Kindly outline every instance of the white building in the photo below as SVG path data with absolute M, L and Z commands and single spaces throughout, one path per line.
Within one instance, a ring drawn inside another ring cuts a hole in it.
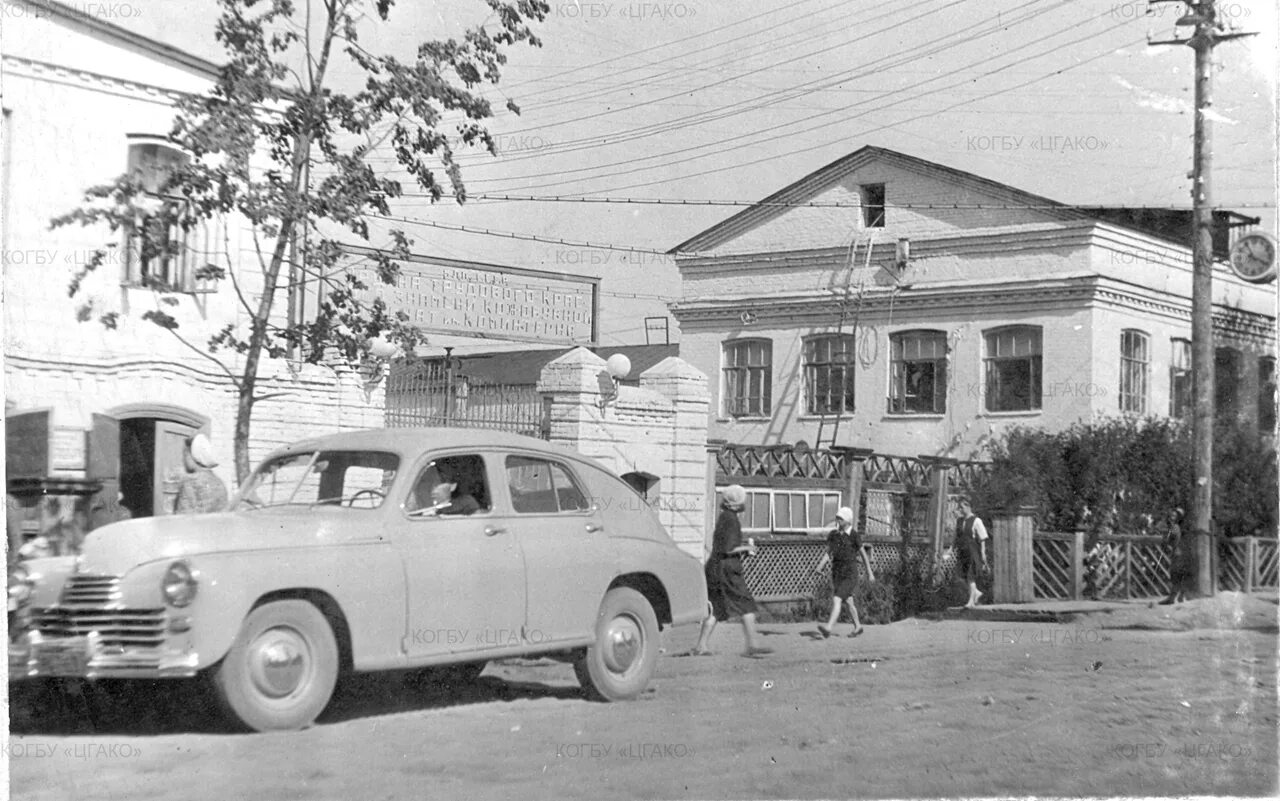
M 1079 210 L 981 177 L 886 149 L 865 146 L 673 248 L 682 280 L 682 299 L 672 307 L 682 329 L 681 356 L 713 378 L 710 436 L 737 445 L 795 444 L 859 446 L 887 454 L 982 458 L 986 442 L 1015 425 L 1057 429 L 1109 415 L 1185 415 L 1190 407 L 1191 256 L 1188 247 L 1189 213 L 1115 209 Z M 1219 412 L 1272 429 L 1275 416 L 1275 286 L 1245 283 L 1220 263 L 1213 274 Z M 1216 251 L 1257 220 L 1219 212 Z
M 113 238 L 104 228 L 50 227 L 50 220 L 82 205 L 85 190 L 135 169 L 162 169 L 167 159 L 184 157 L 164 144 L 180 95 L 205 92 L 217 74 L 217 65 L 50 0 L 30 3 L 0 0 L 5 28 L 3 123 L 0 180 L 4 266 L 4 347 L 9 489 L 25 480 L 26 491 L 37 491 L 40 479 L 52 479 L 81 494 L 93 479 L 104 486 L 96 502 L 114 503 L 117 485 L 134 515 L 162 513 L 174 488 L 184 440 L 196 430 L 208 433 L 221 463 L 216 471 L 229 485 L 233 482 L 233 429 L 237 396 L 228 376 L 243 369 L 235 354 L 219 353 L 216 361 L 199 352 L 216 329 L 246 321 L 228 282 L 197 281 L 194 271 L 211 261 L 237 274 L 251 294 L 262 283 L 239 222 L 229 219 L 186 236 L 186 256 L 167 264 L 144 264 L 130 250 L 127 232 L 116 237 L 106 259 L 73 299 L 67 285 L 95 251 Z M 260 393 L 284 393 L 255 407 L 251 443 L 254 462 L 272 447 L 308 435 L 383 424 L 384 404 L 380 387 L 367 388 L 359 376 L 274 361 L 262 366 Z M 159 271 L 184 287 L 176 306 L 161 305 L 158 293 L 139 284 L 143 270 Z M 194 349 L 142 317 L 150 309 L 162 309 L 180 321 L 180 332 Z M 91 320 L 77 321 L 77 310 L 87 298 L 95 303 Z M 118 327 L 103 327 L 99 315 L 118 311 Z M 27 507 L 27 534 L 40 525 Z

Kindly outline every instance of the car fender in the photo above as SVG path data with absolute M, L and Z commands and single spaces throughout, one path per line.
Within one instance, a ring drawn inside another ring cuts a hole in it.
M 182 558 L 196 572 L 198 583 L 196 598 L 186 607 L 167 606 L 170 618 L 185 617 L 189 620 L 186 643 L 198 656 L 198 670 L 210 667 L 225 657 L 249 612 L 265 600 L 319 593 L 331 598 L 346 622 L 353 663 L 356 670 L 398 666 L 405 662 L 401 644 L 404 636 L 406 599 L 404 571 L 398 553 L 386 542 L 315 548 L 294 548 L 247 553 L 219 552 Z M 138 567 L 126 578 L 129 589 L 151 587 L 148 595 L 163 603 L 159 585 L 172 560 L 165 560 Z
M 667 595 L 673 626 L 700 621 L 706 616 L 707 593 L 702 565 L 696 558 L 672 546 L 647 540 L 619 538 L 617 542 L 620 553 L 620 575 L 648 574 L 655 577 Z

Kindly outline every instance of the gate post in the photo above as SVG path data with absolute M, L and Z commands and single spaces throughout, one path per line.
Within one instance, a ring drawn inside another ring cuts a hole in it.
M 949 471 L 959 463 L 957 459 L 924 455 L 917 457 L 930 471 L 930 489 L 928 517 L 932 544 L 933 562 L 937 566 L 941 561 L 944 537 L 948 527 L 947 512 L 947 504 L 949 492 Z
M 846 481 L 845 498 L 845 504 L 853 511 L 855 528 L 862 519 L 863 510 L 862 493 L 864 480 L 863 469 L 863 464 L 873 453 L 873 449 L 843 446 L 835 446 L 829 449 L 842 455 L 842 467 Z
M 993 512 L 992 557 L 993 583 L 993 602 L 998 603 L 1028 603 L 1034 600 L 1032 545 L 1034 533 L 1034 507 L 1023 506 L 1013 509 L 1004 509 Z
M 1070 546 L 1069 559 L 1070 559 L 1069 572 L 1071 600 L 1082 601 L 1084 588 L 1084 561 L 1086 532 L 1082 530 L 1076 530 L 1073 534 Z
M 710 539 L 713 533 L 719 508 L 716 492 L 719 456 L 727 444 L 727 440 L 719 439 L 708 439 L 706 445 L 706 464 L 705 497 L 703 549 L 702 557 L 705 562 L 710 552 L 711 543 Z
M 1255 584 L 1255 579 L 1258 567 L 1257 562 L 1257 538 L 1252 537 L 1245 538 L 1245 553 L 1243 586 L 1242 591 L 1245 593 L 1251 593 Z

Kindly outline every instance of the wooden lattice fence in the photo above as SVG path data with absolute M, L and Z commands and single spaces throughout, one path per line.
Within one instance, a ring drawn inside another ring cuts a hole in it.
M 1039 534 L 1034 537 L 1032 545 L 1033 573 L 1033 585 L 1036 598 L 1051 599 L 1068 599 L 1073 597 L 1076 591 L 1073 575 L 1074 535 Z
M 1083 533 L 1036 532 L 1032 542 L 1033 583 L 1036 599 L 1082 599 L 1154 598 L 1166 596 L 1170 590 L 1171 557 L 1159 537 L 1115 535 L 1103 537 L 1086 554 Z M 1221 541 L 1217 560 L 1218 582 L 1221 589 L 1243 591 L 1277 587 L 1280 576 L 1280 540 L 1265 538 L 1233 538 Z
M 761 602 L 793 601 L 824 597 L 831 592 L 830 567 L 826 567 L 820 574 L 814 572 L 827 548 L 826 540 L 816 537 L 776 537 L 757 542 L 757 555 L 745 557 L 743 565 L 744 578 L 754 597 Z M 931 552 L 931 544 L 923 543 L 867 542 L 868 558 L 878 579 L 898 569 L 905 547 L 910 558 L 926 560 Z M 941 581 L 953 581 L 957 575 L 954 554 L 948 549 L 935 567 L 935 578 Z M 859 574 L 866 578 L 864 566 L 859 562 Z
M 1276 588 L 1280 581 L 1280 540 L 1249 537 L 1228 539 L 1223 542 L 1219 555 L 1219 580 L 1221 588 L 1239 591 L 1250 591 L 1261 588 Z

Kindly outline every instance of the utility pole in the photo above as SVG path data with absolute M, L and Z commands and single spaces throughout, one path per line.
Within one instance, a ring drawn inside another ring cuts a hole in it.
M 1213 268 L 1212 131 L 1207 117 L 1212 104 L 1212 50 L 1218 43 L 1255 34 L 1224 31 L 1219 28 L 1214 0 L 1151 0 L 1151 2 L 1185 2 L 1189 11 L 1175 25 L 1195 27 L 1191 37 L 1162 41 L 1149 41 L 1150 45 L 1185 44 L 1193 48 L 1195 55 L 1195 102 L 1193 130 L 1192 217 L 1193 278 L 1192 297 L 1193 453 L 1194 486 L 1190 522 L 1195 547 L 1197 571 L 1196 592 L 1201 595 L 1212 595 L 1216 590 L 1215 560 L 1216 546 L 1212 523 L 1213 457 L 1215 411 L 1212 272 Z

